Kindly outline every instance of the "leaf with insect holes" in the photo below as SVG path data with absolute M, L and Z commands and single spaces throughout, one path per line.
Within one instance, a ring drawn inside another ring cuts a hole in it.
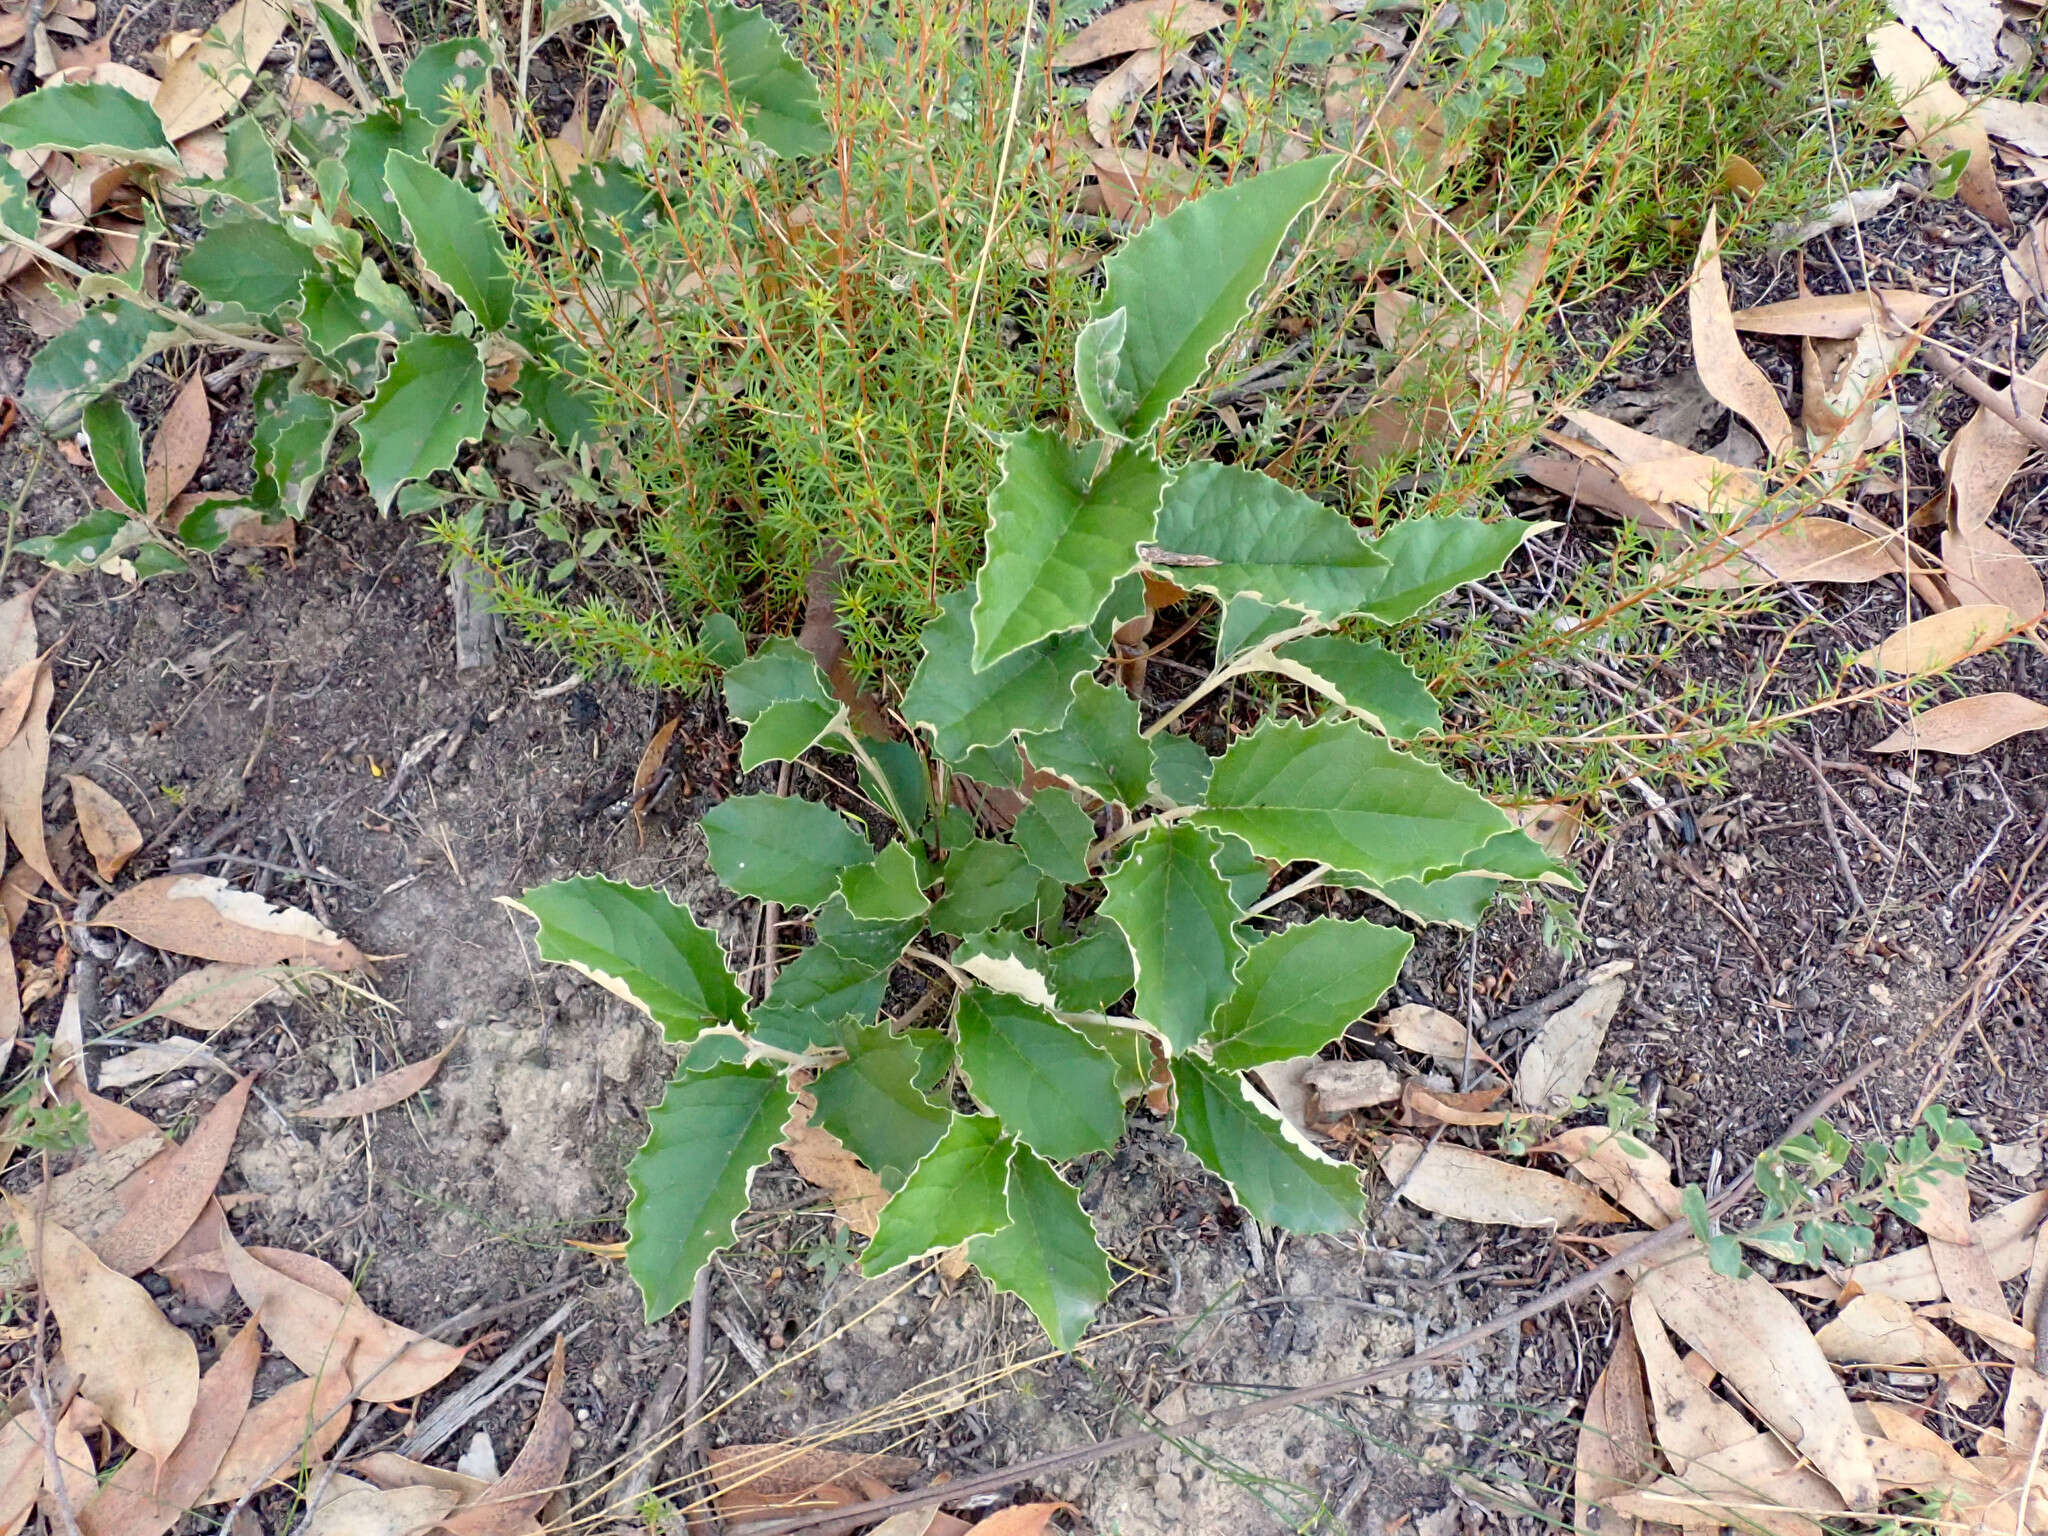
M 817 1105 L 810 1122 L 835 1136 L 879 1178 L 885 1189 L 896 1190 L 946 1131 L 950 1111 L 931 1102 L 916 1086 L 922 1062 L 919 1046 L 906 1036 L 893 1034 L 883 1025 L 864 1025 L 843 1030 L 838 1041 L 847 1051 L 847 1060 L 821 1072 L 809 1087 Z
M 255 481 L 253 497 L 260 504 L 285 508 L 295 517 L 304 517 L 327 462 L 339 419 L 339 407 L 332 401 L 296 386 L 287 369 L 265 373 L 253 393 L 251 437 Z
M 303 282 L 319 270 L 318 260 L 277 222 L 259 217 L 227 217 L 210 224 L 179 264 L 179 275 L 213 303 L 238 305 L 257 316 L 271 316 L 301 301 Z
M 537 921 L 536 946 L 542 959 L 572 967 L 645 1012 L 671 1041 L 688 1041 L 710 1024 L 744 1024 L 747 1000 L 733 979 L 714 933 L 698 924 L 687 909 L 659 890 L 586 875 L 531 888 L 514 905 Z
M 1004 439 L 1001 480 L 990 494 L 986 557 L 975 582 L 973 665 L 978 671 L 1044 638 L 1089 625 L 1119 579 L 1136 567 L 1138 546 L 1153 537 L 1160 502 L 1169 477 L 1149 450 L 1125 446 L 1103 465 L 1103 443 L 1068 444 L 1057 433 L 1035 427 Z
M 302 335 L 309 350 L 343 387 L 364 397 L 373 393 L 383 373 L 386 337 L 410 335 L 418 328 L 414 323 L 401 327 L 325 271 L 310 274 L 303 283 L 300 315 Z
M 146 361 L 182 335 L 178 322 L 114 297 L 88 311 L 76 324 L 44 346 L 34 358 L 16 399 L 51 431 L 62 434 L 74 429 L 86 404 L 128 379 Z
M 0 106 L 0 140 L 17 151 L 60 150 L 70 154 L 92 154 L 120 164 L 148 164 L 175 171 L 181 168 L 181 161 L 152 105 L 116 85 L 92 82 L 49 84 Z
M 417 112 L 394 106 L 367 115 L 350 125 L 340 158 L 347 175 L 349 199 L 389 241 L 402 242 L 404 233 L 396 197 L 384 179 L 387 159 L 392 152 L 421 157 L 429 152 L 436 136 L 433 123 Z M 444 42 L 422 52 L 421 59 L 449 45 Z
M 1072 1349 L 1111 1290 L 1107 1260 L 1076 1192 L 1040 1155 L 1021 1145 L 1013 1149 L 1007 1193 L 1010 1224 L 997 1232 L 968 1239 L 968 1257 L 997 1288 L 1022 1298 L 1057 1347 Z
M 1336 156 L 1321 156 L 1250 177 L 1184 204 L 1128 240 L 1106 263 L 1103 291 L 1077 341 L 1074 366 L 1077 392 L 1087 416 L 1099 430 L 1117 437 L 1142 438 L 1160 424 L 1174 403 L 1201 379 L 1213 354 L 1241 324 L 1284 238 L 1300 214 L 1323 195 L 1340 162 Z
M 486 424 L 484 371 L 474 343 L 456 335 L 421 334 L 399 345 L 390 369 L 354 427 L 360 444 L 363 473 L 379 512 L 387 512 L 400 486 L 452 466 L 462 445 L 481 436 Z
M 1855 664 L 1895 677 L 1927 675 L 1944 671 L 1969 657 L 1996 646 L 2019 627 L 2016 616 L 2001 604 L 1970 604 L 1910 622 L 1879 644 L 1855 656 Z
M 628 1168 L 633 1195 L 626 1214 L 626 1265 L 641 1290 L 649 1322 L 667 1315 L 688 1298 L 697 1272 L 732 1236 L 734 1223 L 746 1209 L 753 1172 L 771 1158 L 795 1101 L 778 1071 L 763 1064 L 751 1066 L 725 1065 L 676 1077 L 649 1115 L 649 1135 Z
M 1304 637 L 1263 654 L 1263 670 L 1269 670 L 1321 693 L 1348 713 L 1392 737 L 1407 740 L 1441 728 L 1441 714 L 1431 693 L 1404 661 L 1377 642 L 1325 635 Z
M 489 44 L 476 37 L 465 36 L 446 39 L 422 49 L 408 65 L 400 82 L 406 107 L 435 128 L 444 126 L 454 118 L 453 92 L 475 96 L 488 85 L 494 56 Z
M 739 764 L 744 772 L 770 761 L 796 759 L 820 740 L 837 720 L 841 708 L 812 657 L 792 638 L 777 636 L 765 642 L 751 658 L 725 671 L 724 692 L 729 714 L 748 728 L 740 746 Z
M 513 316 L 514 284 L 503 240 L 492 217 L 477 194 L 424 161 L 394 150 L 385 159 L 384 178 L 412 235 L 417 257 L 487 331 L 503 329 Z
M 834 894 L 843 871 L 873 858 L 870 846 L 840 814 L 820 803 L 789 796 L 757 794 L 729 798 L 704 816 L 700 824 L 708 842 L 711 866 L 728 887 L 740 893 L 793 906 L 819 907 Z
M 1019 997 L 975 989 L 961 996 L 956 1022 L 960 1064 L 974 1098 L 999 1118 L 1005 1129 L 1048 1158 L 1059 1162 L 1113 1146 L 1125 1127 L 1113 1058 L 1044 1011 Z
M 1026 746 L 1035 767 L 1055 775 L 1108 801 L 1135 808 L 1144 802 L 1149 791 L 1154 763 L 1152 746 L 1140 733 L 1140 713 L 1137 701 L 1121 688 L 1107 687 L 1087 675 L 1074 680 L 1074 703 L 1059 731 L 1027 738 Z
M 1095 833 L 1093 820 L 1066 788 L 1051 786 L 1037 791 L 1018 816 L 1010 836 L 1037 870 L 1064 884 L 1079 884 L 1088 878 L 1086 855 Z
M 1262 1220 L 1295 1232 L 1341 1232 L 1359 1223 L 1365 1201 L 1356 1171 L 1315 1151 L 1284 1117 L 1256 1097 L 1240 1074 L 1221 1070 L 1188 1056 L 1175 1056 L 1172 1065 L 1176 1104 L 1174 1130 L 1200 1162 L 1230 1185 L 1234 1201 Z
M 657 63 L 672 71 L 676 60 L 670 56 L 676 44 L 702 72 L 704 93 L 713 110 L 738 116 L 749 136 L 784 158 L 826 153 L 836 141 L 824 113 L 817 80 L 791 52 L 778 26 L 759 8 L 742 8 L 725 0 L 659 0 L 647 6 L 616 1 L 608 5 L 630 37 L 642 44 Z M 644 27 L 627 22 L 623 12 L 645 14 Z
M 1487 522 L 1466 515 L 1404 518 L 1374 542 L 1376 550 L 1390 562 L 1357 614 L 1387 625 L 1402 623 L 1457 587 L 1493 576 L 1525 541 L 1555 525 L 1509 519 Z
M 1216 862 L 1223 844 L 1212 834 L 1185 824 L 1153 828 L 1137 840 L 1126 860 L 1103 880 L 1108 893 L 1100 911 L 1121 930 L 1135 959 L 1136 1015 L 1161 1034 L 1174 1054 L 1186 1052 L 1198 1042 L 1233 989 L 1237 968 L 1248 947 L 1239 925 L 1245 914 Z
M 1373 923 L 1325 917 L 1284 929 L 1253 944 L 1240 967 L 1235 988 L 1218 1011 L 1207 1032 L 1213 1062 L 1218 1068 L 1238 1070 L 1315 1053 L 1369 1011 L 1394 983 L 1414 941 L 1409 934 Z
M 1015 1142 L 1004 1134 L 1002 1124 L 992 1116 L 954 1114 L 944 1133 L 883 1208 L 875 1235 L 860 1259 L 862 1273 L 872 1278 L 934 1251 L 949 1248 L 978 1235 L 998 1232 L 1010 1223 L 1006 1192 Z
M 147 503 L 142 442 L 138 427 L 122 402 L 110 395 L 98 399 L 85 409 L 82 423 L 93 458 L 93 465 L 102 482 L 123 503 L 138 514 L 145 511 Z
M 959 591 L 945 598 L 941 615 L 927 624 L 921 634 L 924 656 L 902 701 L 904 718 L 930 732 L 939 756 L 955 760 L 974 748 L 1004 742 L 1017 732 L 1054 731 L 1068 715 L 1073 680 L 1092 668 L 1101 651 L 1088 634 L 1063 634 L 1029 645 L 976 672 L 972 665 L 972 635 L 968 594 Z
M 1192 823 L 1240 837 L 1263 857 L 1281 862 L 1308 859 L 1358 871 L 1374 883 L 1459 870 L 1469 854 L 1511 826 L 1500 809 L 1435 766 L 1389 746 L 1354 721 L 1328 721 L 1309 726 L 1273 719 L 1236 743 L 1217 763 L 1206 804 Z
M 930 905 L 923 891 L 917 864 L 906 843 L 891 843 L 871 863 L 852 866 L 841 875 L 840 891 L 850 913 L 861 920 L 893 923 L 922 917 Z
M 38 201 L 21 172 L 6 160 L 0 160 L 0 229 L 33 239 L 41 228 L 41 214 Z
M 1180 585 L 1228 599 L 1249 596 L 1265 603 L 1300 609 L 1332 622 L 1360 609 L 1380 587 L 1388 561 L 1340 513 L 1264 474 L 1205 460 L 1182 469 L 1168 488 L 1159 512 L 1156 541 L 1160 554 L 1151 561 Z
M 1999 692 L 1948 701 L 1919 713 L 1867 750 L 1874 752 L 1927 751 L 1965 756 L 1980 752 L 2015 735 L 2048 728 L 2048 705 L 2012 692 Z

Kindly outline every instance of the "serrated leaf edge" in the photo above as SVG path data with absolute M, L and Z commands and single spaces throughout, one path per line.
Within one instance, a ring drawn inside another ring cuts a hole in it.
M 1113 914 L 1103 911 L 1102 915 L 1115 926 L 1124 939 L 1131 954 L 1133 967 L 1133 994 L 1143 981 L 1143 964 L 1126 928 Z M 1156 1022 L 1134 1016 L 1133 1023 L 1150 1033 L 1159 1043 L 1164 1055 L 1170 1060 L 1175 1054 L 1171 1040 Z M 1236 940 L 1237 952 L 1231 967 L 1230 978 L 1233 984 L 1237 982 L 1241 968 L 1250 946 L 1234 929 L 1242 924 L 1233 924 L 1233 936 Z M 1228 888 L 1228 880 L 1215 861 L 1221 849 L 1219 844 L 1213 847 L 1207 857 L 1213 872 Z M 1202 1027 L 1204 1033 L 1213 1022 L 1215 1014 L 1221 1007 L 1223 999 L 1219 998 Z M 1204 832 L 1213 840 L 1225 835 L 1213 829 L 1193 827 L 1197 831 Z M 1172 830 L 1173 826 L 1188 824 L 1184 822 L 1177 822 L 1155 830 Z M 1133 849 L 1132 859 L 1141 857 L 1142 847 Z
M 937 1242 L 909 1255 L 871 1276 L 863 1266 L 862 1273 L 865 1278 L 878 1278 L 934 1253 L 947 1251 L 955 1246 L 963 1246 L 977 1236 L 994 1236 L 1014 1224 L 1014 1217 L 1010 1215 L 1009 1192 L 1014 1173 L 1016 1150 L 1024 1144 L 1002 1127 L 998 1116 L 982 1112 L 970 1115 L 955 1111 L 956 1119 L 986 1119 L 997 1125 L 1001 1139 L 1010 1143 L 1004 1162 L 1003 1200 L 1006 1219 L 1002 1225 L 987 1232 L 970 1234 L 958 1243 Z M 905 1179 L 905 1187 L 923 1165 L 938 1149 L 951 1129 L 950 1125 L 930 1150 L 921 1157 Z M 895 1198 L 893 1192 L 880 1210 L 883 1215 Z

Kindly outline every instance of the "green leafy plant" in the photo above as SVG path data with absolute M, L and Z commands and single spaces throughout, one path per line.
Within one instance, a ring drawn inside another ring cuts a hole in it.
M 1342 631 L 1395 622 L 1499 566 L 1537 527 L 1454 517 L 1407 522 L 1368 542 L 1336 511 L 1242 465 L 1161 463 L 1146 440 L 1200 381 L 1244 318 L 1290 228 L 1327 188 L 1333 164 L 1311 160 L 1210 193 L 1151 226 L 1117 253 L 1075 360 L 1077 386 L 1101 440 L 1075 445 L 1041 428 L 1005 438 L 980 575 L 922 631 L 923 658 L 900 704 L 908 739 L 869 739 L 803 648 L 772 639 L 725 678 L 745 769 L 823 749 L 852 757 L 868 824 L 824 803 L 762 793 L 729 798 L 702 819 L 713 869 L 732 891 L 808 911 L 814 939 L 750 1005 L 712 935 L 662 894 L 585 876 L 527 892 L 542 957 L 580 969 L 644 1008 L 687 1053 L 633 1165 L 626 1259 L 654 1316 L 676 1307 L 746 1205 L 749 1176 L 774 1150 L 800 1090 L 816 1100 L 810 1123 L 837 1136 L 892 1192 L 861 1266 L 871 1274 L 957 1244 L 994 1284 L 1023 1298 L 1056 1342 L 1070 1347 L 1109 1291 L 1109 1269 L 1063 1164 L 1112 1147 L 1134 1097 L 1171 1096 L 1176 1133 L 1254 1216 L 1296 1231 L 1341 1231 L 1362 1212 L 1357 1173 L 1319 1153 L 1257 1094 L 1244 1073 L 1322 1048 L 1371 1007 L 1395 979 L 1412 939 L 1396 927 L 1332 916 L 1274 931 L 1261 915 L 1317 884 L 1351 888 L 1425 916 L 1482 908 L 1500 880 L 1568 879 L 1494 804 L 1380 734 L 1425 735 L 1437 718 L 1427 690 L 1377 643 Z M 1096 677 L 1116 626 L 1143 611 L 1145 581 L 1167 578 L 1215 594 L 1230 616 L 1209 678 L 1146 726 L 1137 699 Z M 1306 680 L 1329 704 L 1311 723 L 1271 717 L 1217 757 L 1170 727 L 1227 680 L 1265 672 Z M 947 1027 L 879 1021 L 899 967 L 940 990 L 919 1009 Z M 969 814 L 1004 795 L 1013 815 Z M 1281 870 L 1308 867 L 1268 895 Z

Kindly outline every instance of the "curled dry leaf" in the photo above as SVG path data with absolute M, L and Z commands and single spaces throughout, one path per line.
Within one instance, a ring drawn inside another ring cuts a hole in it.
M 117 1224 L 92 1244 L 103 1262 L 124 1275 L 134 1275 L 151 1266 L 168 1253 L 202 1216 L 220 1179 L 236 1139 L 253 1081 L 252 1074 L 237 1081 L 206 1114 L 184 1142 L 171 1151 L 154 1171 L 154 1178 Z
M 1053 53 L 1052 63 L 1054 69 L 1069 69 L 1144 50 L 1159 48 L 1164 41 L 1177 45 L 1227 24 L 1230 14 L 1208 0 L 1135 0 L 1098 16 Z
M 1453 1015 L 1428 1005 L 1405 1004 L 1391 1010 L 1379 1020 L 1373 1021 L 1373 1027 L 1388 1035 L 1404 1049 L 1434 1057 L 1441 1062 L 1462 1065 L 1468 1055 L 1475 1062 L 1491 1064 L 1491 1060 L 1471 1039 L 1466 1027 Z
M 79 1238 L 55 1222 L 39 1222 L 34 1209 L 8 1196 L 8 1202 L 51 1309 L 57 1318 L 65 1362 L 80 1374 L 82 1395 L 99 1409 L 106 1422 L 137 1449 L 161 1461 L 174 1451 L 191 1421 L 199 1385 L 198 1355 L 192 1340 L 165 1319 L 145 1289 L 103 1264 Z
M 631 811 L 639 846 L 645 847 L 645 803 L 656 781 L 681 718 L 678 714 L 670 718 L 654 733 L 637 764 L 632 784 Z
M 1958 525 L 1944 529 L 1941 544 L 1943 574 L 1956 597 L 1965 604 L 1991 604 L 2010 609 L 2019 625 L 2033 624 L 2048 610 L 2048 589 L 2027 555 L 1993 525 Z
M 1876 1507 L 1877 1489 L 1870 1457 L 1844 1389 L 1793 1304 L 1757 1274 L 1739 1280 L 1716 1274 L 1702 1252 L 1649 1267 L 1636 1282 L 1663 1320 L 1712 1363 L 1759 1416 L 1817 1468 L 1851 1509 L 1868 1510 Z
M 854 1231 L 872 1239 L 876 1234 L 881 1211 L 889 1197 L 879 1178 L 863 1164 L 832 1133 L 809 1123 L 816 1101 L 807 1093 L 797 1094 L 780 1147 L 801 1177 L 832 1197 L 836 1217 Z
M 418 1395 L 453 1372 L 465 1351 L 421 1336 L 379 1317 L 355 1299 L 340 1300 L 257 1260 L 225 1231 L 220 1246 L 229 1276 L 246 1305 L 256 1312 L 273 1344 L 309 1376 L 344 1369 L 355 1386 L 355 1395 L 371 1402 L 395 1402 Z
M 1556 1115 L 1566 1109 L 1594 1070 L 1608 1027 L 1627 994 L 1626 974 L 1634 968 L 1632 962 L 1617 961 L 1598 968 L 1581 994 L 1545 1020 L 1525 1048 L 1515 1079 L 1516 1101 L 1533 1113 Z
M 245 1324 L 200 1380 L 190 1428 L 170 1456 L 160 1463 L 144 1454 L 133 1455 L 77 1515 L 80 1536 L 163 1536 L 205 1492 L 244 1419 L 262 1351 L 260 1337 L 254 1319 Z
M 195 370 L 173 399 L 151 443 L 145 465 L 144 481 L 147 515 L 153 519 L 160 519 L 175 498 L 187 488 L 202 462 L 211 436 L 212 419 L 202 370 Z M 237 9 L 253 3 L 271 4 L 274 0 L 242 0 Z
M 1530 1227 L 1566 1228 L 1591 1223 L 1622 1223 L 1627 1217 L 1591 1190 L 1533 1168 L 1508 1163 L 1445 1141 L 1431 1147 L 1410 1138 L 1394 1138 L 1375 1153 L 1387 1178 L 1409 1202 L 1440 1215 L 1473 1222 Z
M 418 1536 L 436 1526 L 459 1502 L 460 1494 L 434 1487 L 408 1487 L 394 1489 L 368 1488 L 351 1491 L 322 1503 L 301 1525 L 302 1536 Z
M 1355 1061 L 1317 1061 L 1301 1074 L 1303 1086 L 1313 1092 L 1313 1117 L 1326 1120 L 1362 1108 L 1375 1107 L 1395 1101 L 1402 1093 L 1402 1080 L 1389 1066 L 1377 1060 L 1366 1059 Z
M 1165 56 L 1156 48 L 1148 48 L 1132 55 L 1093 86 L 1085 104 L 1085 115 L 1090 134 L 1099 146 L 1108 147 L 1114 142 L 1116 120 L 1126 106 L 1160 85 L 1167 65 Z
M 1971 104 L 1949 82 L 1939 59 L 1906 25 L 1894 23 L 1873 29 L 1867 39 L 1873 65 L 1886 84 L 1911 135 L 1937 160 L 1960 152 L 1968 157 L 1957 190 L 1966 205 L 2001 227 L 2008 227 L 2012 220 L 1999 184 L 1986 130 Z
M 1868 326 L 1915 329 L 1946 301 L 1940 297 L 1900 289 L 1874 289 L 1864 292 L 1825 296 L 1809 295 L 1738 311 L 1731 317 L 1736 330 L 1765 334 L 1839 340 L 1851 340 Z
M 1681 1191 L 1672 1183 L 1670 1163 L 1660 1153 L 1632 1136 L 1601 1124 L 1565 1129 L 1532 1150 L 1562 1158 L 1570 1168 L 1647 1226 L 1660 1229 L 1682 1218 Z
M 409 1459 L 394 1452 L 385 1451 L 358 1458 L 348 1463 L 351 1470 L 380 1488 L 429 1486 L 456 1492 L 464 1502 L 486 1491 L 491 1480 L 471 1475 L 461 1471 L 436 1467 Z
M 2048 219 L 2036 219 L 2002 258 L 2000 270 L 2002 284 L 2013 301 L 2024 306 L 2030 302 L 2048 302 Z
M 110 883 L 144 843 L 141 833 L 118 799 L 92 780 L 80 775 L 71 775 L 65 780 L 71 789 L 81 837 L 92 856 L 101 879 Z
M 1715 212 L 1709 207 L 1688 292 L 1691 337 L 1698 376 L 1715 399 L 1747 420 L 1757 431 L 1773 461 L 1784 456 L 1793 446 L 1793 427 L 1774 386 L 1759 366 L 1746 355 L 1739 342 L 1719 258 L 1720 240 Z
M 312 1107 L 295 1112 L 302 1118 L 327 1119 L 351 1118 L 391 1107 L 418 1092 L 433 1080 L 448 1056 L 460 1042 L 462 1030 L 440 1051 L 354 1088 L 335 1093 Z
M 2013 692 L 2000 692 L 1952 700 L 1919 713 L 1867 750 L 1874 752 L 1930 751 L 1965 756 L 1980 752 L 2013 736 L 2048 727 L 2048 705 Z
M 2019 627 L 2015 614 L 1998 604 L 1969 604 L 1908 623 L 1884 641 L 1853 658 L 1858 665 L 1895 677 L 1913 677 L 1937 673 L 2003 642 Z
M 1459 1126 L 1496 1126 L 1504 1124 L 1508 1117 L 1506 1112 L 1492 1107 L 1507 1092 L 1505 1083 L 1466 1092 L 1434 1091 L 1413 1079 L 1401 1085 L 1402 1126 L 1454 1125 Z
M 254 893 L 235 889 L 216 876 L 166 875 L 147 880 L 121 893 L 90 920 L 93 925 L 114 927 L 150 946 L 198 958 L 251 966 L 265 966 L 286 962 L 315 963 L 337 971 L 352 970 L 363 963 L 361 951 L 297 908 L 275 907 Z
M 205 1505 L 232 1502 L 254 1489 L 279 1481 L 289 1483 L 327 1454 L 346 1431 L 350 1417 L 351 1388 L 346 1370 L 339 1365 L 319 1378 L 299 1378 L 247 1411 L 210 1483 L 194 1503 Z
M 1045 1536 L 1056 1529 L 1051 1523 L 1054 1516 L 1073 1507 L 1063 1502 L 1035 1502 L 1010 1506 L 992 1513 L 974 1525 L 971 1530 L 981 1536 Z
M 1563 860 L 1569 857 L 1583 824 L 1584 812 L 1582 807 L 1573 804 L 1544 802 L 1524 805 L 1503 805 L 1502 809 L 1515 826 L 1553 858 Z
M 441 1526 L 453 1536 L 513 1536 L 537 1514 L 564 1479 L 571 1451 L 575 1420 L 562 1400 L 566 1340 L 557 1335 L 551 1366 L 534 1424 L 523 1447 L 506 1472 L 473 1502 L 446 1517 Z
M 16 734 L 0 750 L 0 818 L 22 861 L 68 901 L 70 893 L 56 874 L 47 850 L 42 813 L 42 800 L 47 778 L 49 742 L 48 718 L 55 691 L 53 672 L 47 657 L 36 666 L 30 700 Z
M 1577 451 L 1570 456 L 1530 451 L 1514 460 L 1514 471 L 1570 499 L 1573 503 L 1586 505 L 1645 527 L 1676 531 L 1688 525 L 1688 521 L 1669 508 L 1645 500 L 1623 486 L 1617 472 L 1599 459 Z M 1597 453 L 1593 446 L 1569 438 L 1580 449 Z M 1562 434 L 1553 434 L 1552 441 L 1567 441 Z

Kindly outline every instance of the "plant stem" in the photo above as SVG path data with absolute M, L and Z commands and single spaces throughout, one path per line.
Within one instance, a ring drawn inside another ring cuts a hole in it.
M 298 357 L 304 355 L 304 349 L 296 344 L 263 341 L 233 333 L 137 292 L 124 292 L 121 296 L 124 301 L 175 323 L 199 340 L 260 354 Z M 37 259 L 82 280 L 104 280 L 106 275 L 95 272 L 11 229 L 0 227 L 0 240 L 28 251 Z
M 1301 877 L 1260 900 L 1247 909 L 1246 916 L 1256 916 L 1323 884 L 1332 867 L 1327 864 L 1317 864 Z

